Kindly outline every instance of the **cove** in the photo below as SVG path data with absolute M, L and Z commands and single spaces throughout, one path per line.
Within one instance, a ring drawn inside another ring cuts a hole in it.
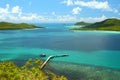
M 119 44 L 120 38 L 120 33 L 118 32 L 111 32 L 87 31 L 81 31 L 77 32 L 69 31 L 68 27 L 67 26 L 60 23 L 55 23 L 57 24 L 35 24 L 37 25 L 41 25 L 47 27 L 44 29 L 22 30 L 8 30 L 0 31 L 0 59 L 1 61 L 6 60 L 26 60 L 30 58 L 38 58 L 41 53 L 45 53 L 48 57 L 49 55 L 62 54 L 67 54 L 71 55 L 69 57 L 61 58 L 57 58 L 53 59 L 53 61 L 72 62 L 70 63 L 84 64 L 100 66 L 117 69 L 120 69 L 120 42 Z M 70 26 L 73 24 L 68 24 L 66 25 Z

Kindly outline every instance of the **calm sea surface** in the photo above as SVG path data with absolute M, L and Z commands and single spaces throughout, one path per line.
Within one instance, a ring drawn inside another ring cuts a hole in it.
M 81 31 L 77 32 L 69 31 L 68 28 L 73 24 L 66 24 L 68 25 L 60 24 L 35 24 L 38 25 L 44 26 L 47 28 L 43 29 L 24 30 L 6 30 L 0 31 L 0 59 L 1 61 L 6 60 L 26 60 L 30 58 L 38 58 L 41 53 L 45 53 L 48 57 L 49 55 L 62 54 L 69 54 L 69 56 L 67 57 L 55 58 L 51 61 L 57 61 L 68 62 L 72 63 L 93 65 L 106 67 L 111 68 L 120 69 L 120 32 L 107 32 L 89 31 Z

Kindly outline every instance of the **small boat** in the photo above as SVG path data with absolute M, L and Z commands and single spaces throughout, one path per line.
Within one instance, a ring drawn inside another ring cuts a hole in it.
M 40 57 L 46 57 L 46 54 L 42 53 L 44 54 L 40 54 Z

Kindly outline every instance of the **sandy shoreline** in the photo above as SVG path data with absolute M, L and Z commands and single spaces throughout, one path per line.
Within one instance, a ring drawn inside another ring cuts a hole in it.
M 25 30 L 33 30 L 44 29 L 42 28 L 33 28 L 29 29 L 22 29 Z
M 120 34 L 120 31 L 105 31 L 93 30 L 72 30 L 70 31 L 77 32 L 93 32 L 106 33 L 116 33 Z

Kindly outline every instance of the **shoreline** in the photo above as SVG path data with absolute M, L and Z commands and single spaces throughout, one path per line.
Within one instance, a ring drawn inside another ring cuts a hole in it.
M 95 68 L 104 69 L 108 69 L 120 71 L 120 68 L 115 68 L 104 66 L 91 64 L 77 63 L 72 62 L 58 61 L 50 61 L 46 67 L 53 66 L 53 64 L 57 66 L 57 64 L 66 65 L 67 64 L 73 66 L 82 66 Z M 14 62 L 18 67 L 19 65 L 19 67 L 24 65 L 27 60 L 28 60 L 30 59 L 24 60 L 16 59 L 12 59 L 10 60 L 6 60 L 7 63 L 7 61 L 11 61 Z M 46 60 L 42 59 L 40 60 L 44 61 Z M 2 61 L 0 61 L 0 62 L 4 62 Z M 32 59 L 33 59 L 33 58 L 32 57 Z
M 39 28 L 35 28 L 27 29 L 21 29 L 24 30 L 34 30 L 43 29 L 44 27 L 43 28 L 39 27 L 41 28 L 37 27 Z
M 32 28 L 26 29 L 6 29 L 2 30 L 4 29 L 0 29 L 0 31 L 9 31 L 20 30 L 32 30 L 43 29 L 45 27 L 41 28 L 42 27 L 38 28 L 40 27 L 36 28 Z
M 69 31 L 78 32 L 97 32 L 104 33 L 102 32 L 107 33 L 119 33 L 120 35 L 120 31 L 110 31 L 98 30 L 71 30 Z

